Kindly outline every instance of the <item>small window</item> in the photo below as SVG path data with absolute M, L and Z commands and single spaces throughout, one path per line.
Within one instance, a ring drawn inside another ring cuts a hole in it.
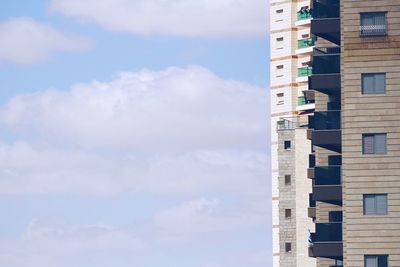
M 285 185 L 291 185 L 291 175 L 285 175 Z
M 280 9 L 276 10 L 276 13 L 279 14 L 283 13 L 283 9 Z
M 362 37 L 375 36 L 379 36 L 386 35 L 387 33 L 387 27 L 386 12 L 367 12 L 365 13 L 361 13 L 360 16 L 360 34 Z
M 362 74 L 362 93 L 365 94 L 384 94 L 386 91 L 386 74 L 384 73 L 364 73 L 366 74 Z
M 364 266 L 367 267 L 388 267 L 388 255 L 365 255 L 364 258 Z
M 386 154 L 387 152 L 387 134 L 363 134 L 362 139 L 363 137 L 363 144 L 362 142 L 363 148 L 363 154 Z
M 308 34 L 303 34 L 301 35 L 302 39 L 304 39 L 309 38 L 311 36 Z
M 285 217 L 286 219 L 290 219 L 291 217 L 291 209 L 285 209 Z
M 277 99 L 277 105 L 283 105 L 284 103 L 284 93 L 279 93 L 276 95 Z
M 332 211 L 330 212 L 329 213 L 329 222 L 331 223 L 338 222 L 342 222 L 342 211 Z
M 284 141 L 284 149 L 286 150 L 290 150 L 291 148 L 291 141 Z
M 276 69 L 280 70 L 284 68 L 284 65 L 278 65 L 277 64 Z
M 285 243 L 285 252 L 290 253 L 292 250 L 292 244 L 290 243 Z
M 276 38 L 277 43 L 278 42 L 282 42 L 284 39 L 284 37 L 278 37 L 280 38 Z
M 387 210 L 387 194 L 367 194 L 363 195 L 363 203 L 364 215 L 386 215 L 388 211 Z

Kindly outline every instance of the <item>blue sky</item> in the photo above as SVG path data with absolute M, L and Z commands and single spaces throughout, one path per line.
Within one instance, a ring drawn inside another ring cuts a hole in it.
M 271 253 L 268 135 L 268 85 L 267 4 L 263 1 L 225 0 L 217 1 L 99 0 L 95 1 L 61 0 L 6 0 L 0 13 L 0 39 L 7 40 L 0 44 L 0 131 L 0 158 L 0 266 L 76 267 L 129 266 L 213 267 L 269 266 Z

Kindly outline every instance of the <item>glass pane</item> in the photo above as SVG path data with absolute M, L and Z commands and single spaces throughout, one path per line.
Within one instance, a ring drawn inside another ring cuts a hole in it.
M 376 208 L 375 201 L 375 197 L 372 195 L 365 195 L 364 198 L 364 214 L 375 214 Z
M 385 93 L 386 89 L 385 88 L 386 85 L 385 78 L 386 75 L 382 73 L 380 74 L 375 74 L 375 86 L 374 84 L 375 93 Z
M 364 135 L 363 138 L 363 153 L 366 154 L 373 154 L 374 152 L 374 136 L 372 135 Z
M 362 79 L 362 92 L 365 94 L 373 94 L 374 92 L 375 83 L 373 74 L 363 74 Z
M 364 26 L 370 25 L 374 25 L 375 19 L 374 21 L 374 17 L 372 13 L 364 13 L 366 14 L 361 14 L 361 25 Z
M 387 147 L 386 140 L 386 134 L 376 134 L 374 137 L 374 150 L 375 154 L 386 154 L 386 145 Z
M 387 195 L 377 195 L 376 198 L 376 210 L 377 214 L 387 214 Z
M 378 261 L 377 256 L 365 256 L 365 267 L 378 267 Z
M 388 256 L 386 255 L 381 255 L 379 256 L 378 257 L 378 267 L 387 267 L 388 265 Z

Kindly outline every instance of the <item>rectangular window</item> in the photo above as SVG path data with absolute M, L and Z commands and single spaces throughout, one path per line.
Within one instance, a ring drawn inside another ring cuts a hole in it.
M 276 39 L 277 42 L 282 42 L 284 39 L 284 37 L 279 37 L 277 38 Z
M 277 64 L 276 69 L 280 70 L 284 68 L 284 65 L 278 65 Z
M 386 91 L 386 74 L 384 73 L 364 73 L 366 74 L 362 74 L 362 94 L 384 94 Z
M 276 10 L 276 13 L 279 14 L 283 13 L 283 9 L 280 9 Z
M 288 253 L 292 251 L 292 246 L 291 245 L 293 244 L 289 243 L 285 243 L 285 252 L 286 252 Z
M 283 105 L 284 103 L 284 93 L 278 93 L 277 95 L 276 93 L 277 101 L 277 105 Z
M 387 134 L 363 134 L 362 139 L 363 150 L 363 154 L 386 154 L 387 152 Z
M 284 149 L 286 150 L 290 150 L 291 148 L 291 141 L 284 141 Z
M 291 183 L 291 175 L 285 175 L 285 185 L 290 185 Z
M 387 206 L 387 194 L 367 194 L 363 195 L 363 203 L 364 215 L 386 215 L 388 211 Z
M 364 266 L 367 267 L 388 267 L 388 255 L 365 255 L 364 258 Z
M 291 209 L 285 209 L 285 217 L 286 219 L 290 219 L 291 217 Z
M 365 13 L 361 13 L 360 16 L 360 35 L 364 37 L 373 36 L 379 36 L 386 35 L 387 33 L 387 27 L 386 12 L 367 12 Z

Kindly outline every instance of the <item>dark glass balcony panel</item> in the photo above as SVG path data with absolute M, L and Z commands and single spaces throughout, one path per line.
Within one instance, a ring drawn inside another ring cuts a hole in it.
M 313 196 L 310 192 L 309 197 L 309 207 L 314 207 L 315 209 L 316 205 L 316 201 L 315 201 Z
M 309 89 L 321 92 L 325 94 L 332 95 L 340 95 L 341 83 L 341 78 L 339 73 L 334 74 L 314 75 L 313 75 L 309 77 Z
M 341 166 L 317 166 L 314 168 L 315 174 L 314 180 L 315 182 L 315 186 L 339 185 L 341 185 Z
M 310 141 L 311 139 L 314 146 L 320 147 L 339 153 L 341 153 L 341 130 L 308 130 L 307 135 L 310 131 L 311 138 L 307 137 Z
M 316 226 L 316 230 L 315 235 L 313 240 L 313 243 L 322 242 L 341 242 L 342 240 L 342 223 L 318 223 L 314 226 Z
M 340 1 L 338 0 L 314 0 L 313 3 L 313 16 L 315 19 L 334 18 L 339 18 L 340 16 Z
M 342 164 L 342 156 L 340 155 L 329 155 L 328 158 L 328 165 L 335 166 L 343 165 Z
M 316 158 L 315 154 L 309 154 L 309 168 L 314 168 L 316 164 Z
M 313 53 L 313 75 L 326 74 L 335 74 L 340 73 L 340 47 L 322 47 L 318 48 L 314 48 Z
M 331 243 L 327 242 L 329 243 L 315 243 L 311 246 L 309 248 L 309 256 L 312 257 L 319 257 L 335 259 L 341 259 L 343 256 L 343 243 L 341 242 L 335 242 Z
M 330 111 L 335 110 L 333 111 L 341 110 L 341 103 L 338 101 L 332 101 L 327 103 L 327 107 L 328 111 Z
M 341 111 L 326 111 L 324 112 L 315 112 L 313 117 L 312 120 L 312 125 L 314 130 L 334 130 L 341 129 Z

